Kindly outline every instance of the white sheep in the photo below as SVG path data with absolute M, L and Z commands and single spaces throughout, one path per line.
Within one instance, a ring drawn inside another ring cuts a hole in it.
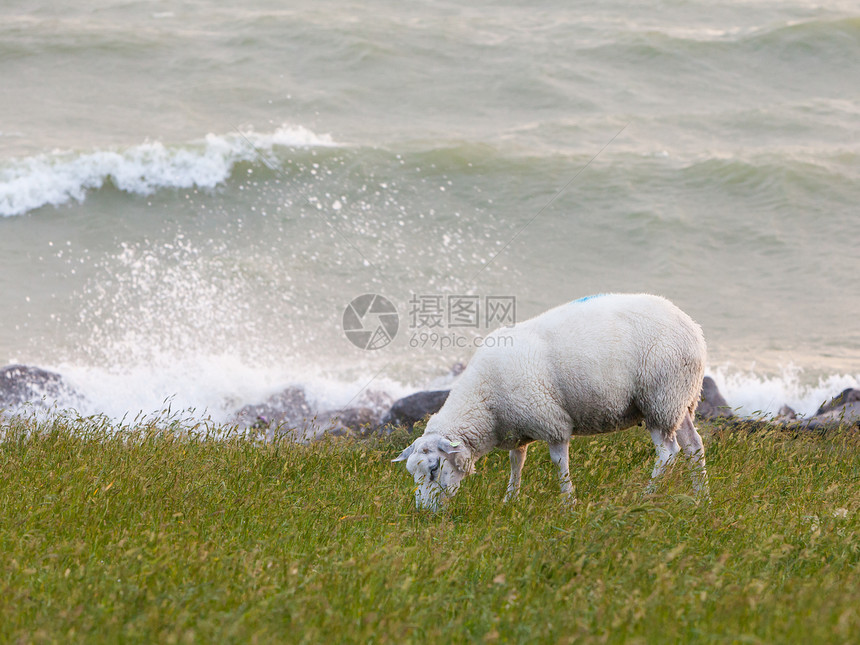
M 473 462 L 496 448 L 510 450 L 511 473 L 505 500 L 517 497 L 528 445 L 537 439 L 548 442 L 551 459 L 558 467 L 563 495 L 570 497 L 572 486 L 569 474 L 569 444 L 571 436 L 600 434 L 628 428 L 644 421 L 656 447 L 657 460 L 651 476 L 656 479 L 682 448 L 693 459 L 695 491 L 708 496 L 703 441 L 693 425 L 693 417 L 700 395 L 707 350 L 701 329 L 689 316 L 663 297 L 643 294 L 606 294 L 573 301 L 509 328 L 495 330 L 475 353 L 440 411 L 429 419 L 424 433 L 392 461 L 403 461 L 416 482 L 416 503 L 419 508 L 438 509 L 441 500 L 455 495 L 464 477 L 474 472 Z

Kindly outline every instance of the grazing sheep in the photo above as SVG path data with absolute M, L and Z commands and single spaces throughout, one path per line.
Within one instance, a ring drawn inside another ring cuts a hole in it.
M 703 443 L 692 422 L 702 386 L 706 347 L 701 328 L 687 315 L 662 296 L 609 294 L 575 300 L 510 328 L 494 331 L 476 352 L 440 411 L 429 419 L 424 433 L 392 461 L 404 461 L 416 484 L 416 506 L 436 510 L 443 498 L 454 496 L 465 476 L 474 472 L 473 462 L 496 448 L 510 450 L 511 472 L 506 501 L 517 496 L 528 445 L 537 439 L 548 442 L 551 459 L 558 466 L 563 496 L 573 492 L 569 472 L 569 442 L 572 435 L 593 435 L 625 429 L 644 421 L 658 452 L 651 479 L 658 477 L 682 448 L 693 458 L 695 491 L 708 495 Z

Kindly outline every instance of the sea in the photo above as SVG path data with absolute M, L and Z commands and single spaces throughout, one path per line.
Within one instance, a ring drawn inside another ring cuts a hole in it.
M 0 365 L 26 364 L 58 372 L 80 395 L 56 406 L 118 419 L 169 407 L 218 421 L 291 385 L 303 386 L 318 409 L 348 406 L 371 391 L 395 398 L 420 389 L 444 387 L 492 330 L 590 294 L 645 291 L 668 297 L 702 325 L 709 347 L 708 372 L 739 414 L 775 414 L 784 403 L 805 415 L 845 387 L 860 387 L 860 5 L 855 1 L 727 0 L 449 2 L 445 0 L 249 0 L 238 4 L 208 0 L 4 0 L 0 19 Z

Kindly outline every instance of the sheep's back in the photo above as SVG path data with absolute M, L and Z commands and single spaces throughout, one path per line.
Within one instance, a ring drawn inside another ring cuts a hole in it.
M 685 411 L 695 408 L 704 371 L 705 345 L 700 328 L 683 312 L 662 297 L 643 295 L 607 295 L 563 305 L 497 334 L 510 340 L 477 351 L 469 366 L 482 376 L 482 396 L 492 408 L 502 435 L 511 441 L 527 439 L 560 440 L 565 433 L 593 434 L 625 428 L 644 420 L 655 426 L 676 426 Z

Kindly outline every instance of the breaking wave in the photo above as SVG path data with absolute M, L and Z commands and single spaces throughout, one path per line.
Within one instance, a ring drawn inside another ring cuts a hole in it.
M 149 195 L 161 189 L 212 188 L 226 181 L 238 163 L 260 160 L 262 154 L 272 152 L 274 148 L 333 147 L 337 145 L 329 135 L 318 135 L 303 127 L 284 126 L 271 133 L 240 132 L 224 135 L 209 134 L 201 141 L 179 146 L 167 146 L 158 141 L 148 142 L 122 150 L 101 150 L 85 153 L 54 152 L 12 161 L 0 168 L 0 216 L 18 216 L 48 205 L 59 206 L 74 200 L 82 203 L 88 193 L 110 184 L 120 191 L 140 195 Z
M 750 370 L 737 370 L 727 366 L 719 366 L 707 371 L 713 378 L 729 404 L 737 414 L 744 417 L 776 416 L 783 405 L 791 407 L 796 413 L 804 417 L 814 416 L 819 407 L 847 388 L 860 388 L 860 374 L 834 374 L 819 376 L 817 381 L 812 381 L 798 366 L 790 365 L 783 368 L 779 374 L 765 374 Z

